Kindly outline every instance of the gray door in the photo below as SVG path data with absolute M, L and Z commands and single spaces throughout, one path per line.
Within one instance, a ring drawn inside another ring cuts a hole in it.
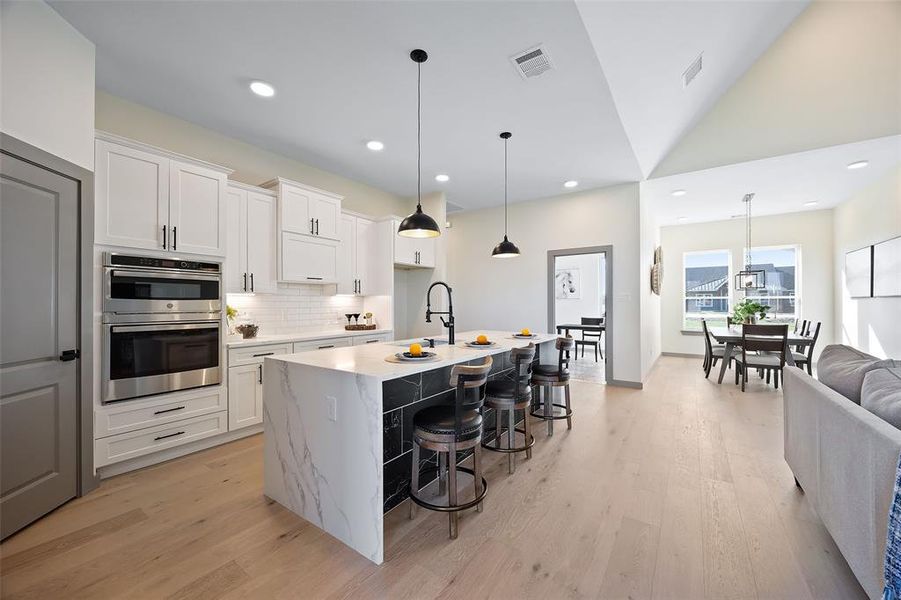
M 77 495 L 77 360 L 64 353 L 77 348 L 78 272 L 78 182 L 7 155 L 0 155 L 0 352 L 0 538 L 4 538 Z

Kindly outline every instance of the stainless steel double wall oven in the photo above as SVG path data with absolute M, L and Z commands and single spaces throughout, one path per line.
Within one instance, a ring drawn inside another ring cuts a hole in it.
M 222 304 L 221 264 L 184 259 L 145 257 L 108 252 L 104 254 L 102 306 L 103 347 L 101 400 L 106 403 L 197 387 L 220 384 L 221 380 L 221 344 Z

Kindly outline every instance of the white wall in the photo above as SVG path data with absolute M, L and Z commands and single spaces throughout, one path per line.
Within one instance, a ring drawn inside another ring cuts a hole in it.
M 661 352 L 661 310 L 660 297 L 651 290 L 650 274 L 655 250 L 660 244 L 660 228 L 653 213 L 651 204 L 642 192 L 639 210 L 640 253 L 639 282 L 640 312 L 641 325 L 640 329 L 641 341 L 641 365 L 642 381 L 646 380 L 650 372 Z
M 0 128 L 5 133 L 93 172 L 94 150 L 95 47 L 46 4 L 37 0 L 27 1 L 4 0 L 0 5 L 0 88 L 2 95 L 0 106 Z
M 645 278 L 645 269 L 639 267 L 639 184 L 633 183 L 593 190 L 546 199 L 512 204 L 509 208 L 509 238 L 523 251 L 520 257 L 508 259 L 491 259 L 491 250 L 503 237 L 503 207 L 454 213 L 449 217 L 453 227 L 447 232 L 448 248 L 448 278 L 454 289 L 458 329 L 502 329 L 517 330 L 524 327 L 547 331 L 547 252 L 551 250 L 606 245 L 613 245 L 613 288 L 613 316 L 608 315 L 613 353 L 614 380 L 640 382 L 642 377 L 640 343 L 639 282 Z
M 885 298 L 851 299 L 845 288 L 844 269 L 845 252 L 896 237 L 901 235 L 901 167 L 897 167 L 890 173 L 834 209 L 835 269 L 835 317 L 836 339 L 877 356 L 901 359 L 901 297 Z
M 753 218 L 752 224 L 752 242 L 754 246 L 800 245 L 800 318 L 823 322 L 817 348 L 821 349 L 835 339 L 832 317 L 834 313 L 833 290 L 833 210 L 823 210 Z M 664 227 L 660 230 L 664 264 L 664 279 L 661 300 L 661 339 L 663 352 L 694 354 L 703 354 L 703 339 L 699 335 L 682 335 L 683 256 L 685 252 L 707 250 L 731 250 L 731 277 L 742 268 L 744 260 L 745 222 L 742 218 L 725 221 Z M 733 303 L 737 296 L 733 293 Z
M 564 298 L 555 300 L 555 311 L 556 323 L 579 323 L 582 317 L 599 317 L 604 315 L 605 282 L 604 263 L 603 254 L 589 254 L 562 256 L 556 258 L 555 265 L 556 270 L 565 269 L 578 269 L 580 276 L 580 288 L 581 292 L 579 298 Z

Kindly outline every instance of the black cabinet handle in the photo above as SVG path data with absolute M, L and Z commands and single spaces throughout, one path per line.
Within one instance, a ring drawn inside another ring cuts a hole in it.
M 370 339 L 372 340 L 368 340 L 364 343 L 369 344 L 374 343 L 378 343 L 381 341 L 378 339 Z
M 154 441 L 157 441 L 169 438 L 174 437 L 185 434 L 185 431 L 180 431 L 178 432 L 162 436 L 158 436 L 154 438 Z
M 336 346 L 332 345 L 324 345 L 322 346 L 318 346 L 318 349 L 326 349 L 333 348 Z
M 163 238 L 162 247 L 163 249 L 167 249 L 167 226 L 163 224 L 162 228 Z
M 258 380 L 259 384 L 263 384 L 263 377 L 262 364 L 258 365 L 258 371 L 259 375 L 258 376 Z
M 153 412 L 154 415 L 158 415 L 172 412 L 182 410 L 186 408 L 185 406 L 180 406 L 172 408 Z
M 246 271 L 243 275 L 243 291 L 247 292 L 247 274 Z
M 254 354 L 251 356 L 256 357 L 260 357 L 274 355 L 274 352 L 263 352 L 265 353 L 260 353 Z
M 71 350 L 66 350 L 61 353 L 58 360 L 65 362 L 71 361 L 79 358 L 80 354 L 79 349 L 69 349 Z
M 250 291 L 253 292 L 254 292 L 254 275 L 252 272 L 250 275 Z
M 324 278 L 320 277 L 306 277 L 306 279 L 311 280 L 321 280 Z
M 310 233 L 311 235 L 314 234 L 314 220 L 312 217 L 310 220 Z
M 316 219 L 316 235 L 319 235 L 319 219 Z
M 173 225 L 172 230 L 173 239 L 172 242 L 172 248 L 173 250 L 177 250 L 177 227 Z

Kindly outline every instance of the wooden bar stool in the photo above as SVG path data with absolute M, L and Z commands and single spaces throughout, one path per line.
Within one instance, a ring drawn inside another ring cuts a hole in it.
M 483 420 L 480 410 L 484 401 L 484 387 L 493 361 L 489 355 L 483 364 L 475 366 L 455 365 L 451 372 L 450 383 L 455 389 L 455 401 L 453 405 L 437 405 L 420 410 L 413 417 L 413 435 L 410 518 L 414 518 L 417 505 L 449 514 L 449 534 L 451 539 L 457 538 L 458 522 L 458 512 L 474 507 L 481 511 L 483 500 L 487 492 L 487 483 L 481 474 L 481 445 Z M 420 448 L 436 451 L 439 457 L 438 478 L 440 495 L 444 492 L 444 469 L 447 468 L 447 504 L 435 504 L 420 498 L 419 475 Z M 457 470 L 473 475 L 474 484 L 474 499 L 464 502 L 458 502 Z M 457 466 L 457 452 L 473 449 L 473 470 Z
M 555 346 L 558 352 L 558 360 L 556 365 L 540 364 L 534 368 L 531 380 L 532 385 L 537 387 L 536 401 L 530 414 L 547 422 L 547 436 L 553 436 L 553 420 L 566 419 L 568 429 L 572 428 L 571 416 L 572 416 L 570 387 L 569 382 L 570 377 L 568 353 L 575 349 L 575 342 L 571 336 L 557 338 Z M 565 393 L 565 405 L 553 404 L 553 391 L 554 387 L 564 387 Z M 563 409 L 558 413 L 555 408 Z
M 511 378 L 494 380 L 487 383 L 486 390 L 485 406 L 495 409 L 495 437 L 493 444 L 482 441 L 482 446 L 489 451 L 508 453 L 508 473 L 515 473 L 515 453 L 525 452 L 527 458 L 531 458 L 531 448 L 534 444 L 534 437 L 531 433 L 529 419 L 526 414 L 532 401 L 531 384 L 532 364 L 536 351 L 535 345 L 531 343 L 526 347 L 512 349 L 511 354 L 511 361 L 515 367 Z M 516 429 L 515 424 L 516 420 L 515 416 L 516 410 L 524 410 L 524 422 L 523 429 Z M 507 440 L 506 447 L 502 447 L 502 425 L 505 410 L 507 424 L 505 432 Z M 523 435 L 523 445 L 515 446 L 515 435 L 518 431 Z

